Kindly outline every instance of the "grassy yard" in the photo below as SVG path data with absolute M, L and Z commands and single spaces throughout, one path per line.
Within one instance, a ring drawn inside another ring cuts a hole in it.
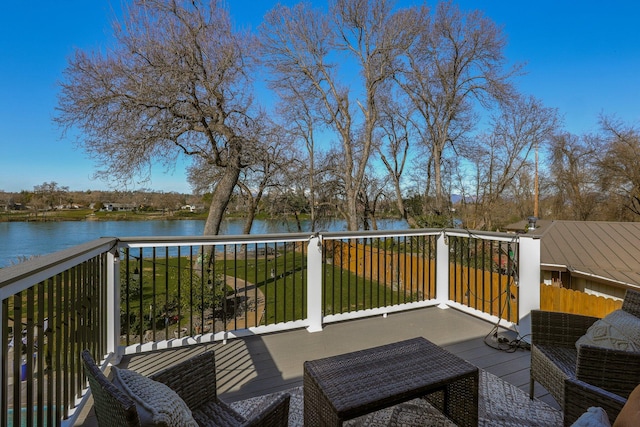
M 268 324 L 305 319 L 307 304 L 305 259 L 301 253 L 289 252 L 287 256 L 274 256 L 246 259 L 216 259 L 210 274 L 215 279 L 217 294 L 200 279 L 202 272 L 191 268 L 191 262 L 188 257 L 164 257 L 153 262 L 148 259 L 129 262 L 128 271 L 124 263 L 121 268 L 122 280 L 122 296 L 129 295 L 122 302 L 122 309 L 134 314 L 131 322 L 136 323 L 135 328 L 140 326 L 134 321 L 141 316 L 146 319 L 155 319 L 155 328 L 163 328 L 166 318 L 177 316 L 182 319 L 192 317 L 189 307 L 194 304 L 197 316 L 204 316 L 206 309 L 221 308 L 222 294 L 222 283 L 227 282 L 226 295 L 235 295 L 255 301 L 260 297 L 260 292 L 264 297 L 264 313 L 260 324 Z M 415 301 L 418 296 L 392 290 L 374 280 L 362 278 L 351 272 L 326 263 L 324 270 L 323 309 L 324 315 L 367 309 L 402 302 Z M 233 281 L 233 276 L 241 280 Z M 129 281 L 124 280 L 128 273 Z M 250 285 L 245 287 L 245 281 Z

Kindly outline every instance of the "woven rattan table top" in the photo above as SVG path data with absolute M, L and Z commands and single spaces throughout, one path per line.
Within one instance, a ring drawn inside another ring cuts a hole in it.
M 478 374 L 478 368 L 423 338 L 419 337 L 378 347 L 312 361 L 305 362 L 305 376 L 312 380 L 327 398 L 340 418 L 347 419 L 369 412 L 373 408 L 382 408 L 433 392 L 458 379 Z

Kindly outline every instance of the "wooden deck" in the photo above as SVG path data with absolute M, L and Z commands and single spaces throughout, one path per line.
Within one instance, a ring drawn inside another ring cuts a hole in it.
M 499 345 L 508 349 L 508 344 L 499 344 L 497 338 L 514 339 L 512 332 L 499 329 L 497 337 L 493 337 L 494 325 L 457 310 L 432 307 L 399 313 L 326 325 L 322 332 L 309 333 L 304 329 L 231 340 L 226 343 L 217 343 L 123 357 L 120 367 L 132 369 L 144 374 L 150 374 L 179 361 L 207 350 L 215 349 L 216 357 L 219 395 L 221 399 L 231 402 L 283 390 L 302 385 L 303 361 L 315 359 L 390 343 L 419 336 L 424 337 L 477 366 L 528 392 L 529 380 L 530 352 L 522 346 L 505 351 L 492 348 Z M 560 408 L 556 402 L 540 385 L 536 385 L 536 397 L 556 408 Z M 97 426 L 92 410 L 84 410 L 78 425 Z

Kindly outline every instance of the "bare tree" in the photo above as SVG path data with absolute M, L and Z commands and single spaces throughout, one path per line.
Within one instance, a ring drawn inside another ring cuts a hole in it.
M 640 215 L 640 167 L 640 132 L 636 127 L 628 125 L 613 117 L 601 117 L 601 125 L 604 133 L 602 137 L 604 145 L 600 154 L 599 166 L 600 170 L 600 181 L 603 189 L 610 191 L 613 195 L 620 199 L 622 204 L 635 215 Z
M 294 140 L 302 142 L 307 155 L 298 157 L 300 167 L 294 168 L 299 178 L 293 182 L 298 187 L 300 183 L 300 177 L 306 175 L 311 223 L 311 231 L 315 231 L 317 216 L 316 209 L 317 201 L 316 176 L 317 172 L 316 165 L 317 159 L 321 154 L 318 149 L 317 136 L 322 129 L 321 118 L 318 114 L 318 108 L 313 102 L 313 92 L 305 91 L 305 88 L 292 85 L 292 80 L 284 80 L 274 86 L 281 99 L 278 110 L 280 116 L 283 121 L 283 127 Z
M 390 0 L 332 0 L 330 4 L 328 15 L 318 10 L 313 10 L 306 4 L 299 4 L 291 8 L 279 6 L 266 15 L 262 33 L 263 48 L 268 56 L 266 63 L 275 75 L 273 85 L 283 90 L 301 87 L 306 100 L 312 100 L 325 124 L 333 130 L 340 144 L 342 160 L 337 166 L 343 184 L 346 207 L 343 211 L 349 230 L 358 230 L 358 195 L 362 187 L 366 169 L 373 146 L 373 140 L 378 118 L 376 95 L 381 86 L 396 72 L 399 65 L 398 59 L 416 39 L 416 35 L 420 28 L 418 15 L 413 9 L 392 13 Z M 339 76 L 338 65 L 341 61 L 352 63 L 358 72 L 359 80 L 354 76 Z
M 412 108 L 409 103 L 403 102 L 403 98 L 390 95 L 381 97 L 379 101 L 380 109 L 380 126 L 382 130 L 381 142 L 377 147 L 382 161 L 387 170 L 389 177 L 394 189 L 396 206 L 402 217 L 413 228 L 417 227 L 418 223 L 414 216 L 405 205 L 402 188 L 402 179 L 409 156 L 412 140 L 412 129 L 411 114 Z
M 507 100 L 514 91 L 509 79 L 517 72 L 517 68 L 507 70 L 503 52 L 506 46 L 506 41 L 501 31 L 494 23 L 477 11 L 463 12 L 453 2 L 440 2 L 419 42 L 410 49 L 406 71 L 397 80 L 409 96 L 421 119 L 433 162 L 433 169 L 435 200 L 433 211 L 438 215 L 443 215 L 449 203 L 445 191 L 442 174 L 444 152 L 449 147 L 453 148 L 474 125 L 474 106 L 488 107 L 496 100 Z
M 556 217 L 584 221 L 592 219 L 596 213 L 601 193 L 597 187 L 597 176 L 596 165 L 598 149 L 595 139 L 587 135 L 581 137 L 567 133 L 562 133 L 554 136 L 550 141 L 551 173 L 554 189 L 554 205 Z
M 76 127 L 82 131 L 78 142 L 103 168 L 96 176 L 119 182 L 130 182 L 135 178 L 148 179 L 152 162 L 162 162 L 168 169 L 173 167 L 178 156 L 191 156 L 219 171 L 205 228 L 204 234 L 217 234 L 227 205 L 243 168 L 252 162 L 250 147 L 254 146 L 262 115 L 253 109 L 247 55 L 252 48 L 252 39 L 247 35 L 234 31 L 222 0 L 212 0 L 206 5 L 199 1 L 175 0 L 136 0 L 125 12 L 123 20 L 114 24 L 115 42 L 113 49 L 106 52 L 88 53 L 78 49 L 69 61 L 59 99 L 57 122 L 65 129 Z
M 479 136 L 474 146 L 468 146 L 461 151 L 470 162 L 475 165 L 476 205 L 480 211 L 478 217 L 483 218 L 478 227 L 491 230 L 493 227 L 493 213 L 497 204 L 529 163 L 528 159 L 535 148 L 545 142 L 552 136 L 557 124 L 556 110 L 542 106 L 541 102 L 533 98 L 528 98 L 520 98 L 515 101 L 504 105 L 501 114 L 494 118 L 491 133 Z
M 40 200 L 39 204 L 46 210 L 50 210 L 63 205 L 67 200 L 67 196 L 69 192 L 69 186 L 61 186 L 52 180 L 51 182 L 44 182 L 43 184 L 34 186 L 34 192 L 35 198 Z
M 363 210 L 362 220 L 363 218 L 363 230 L 378 230 L 377 217 L 377 211 L 380 201 L 386 196 L 385 187 L 388 182 L 375 176 L 372 168 L 368 168 L 368 172 L 365 178 L 365 182 L 359 196 L 359 202 L 362 206 Z
M 247 208 L 243 230 L 243 234 L 249 234 L 260 202 L 266 190 L 286 183 L 285 177 L 289 168 L 294 164 L 295 154 L 292 142 L 284 131 L 277 126 L 264 136 L 267 140 L 262 146 L 252 166 L 244 169 L 238 184 L 245 199 Z

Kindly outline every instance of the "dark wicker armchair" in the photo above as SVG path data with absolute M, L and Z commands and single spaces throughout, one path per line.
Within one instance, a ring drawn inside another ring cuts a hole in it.
M 531 311 L 532 335 L 530 381 L 530 397 L 533 398 L 535 382 L 540 383 L 562 407 L 565 414 L 564 425 L 570 425 L 588 406 L 601 406 L 600 401 L 614 394 L 622 398 L 618 403 L 613 396 L 611 406 L 606 409 L 611 420 L 615 419 L 620 409 L 633 389 L 640 383 L 640 353 L 589 346 L 582 346 L 578 352 L 575 343 L 598 318 L 574 314 L 540 311 Z M 628 290 L 623 303 L 622 309 L 640 318 L 640 292 Z M 565 384 L 569 384 L 570 390 L 565 390 Z
M 627 398 L 618 395 L 573 378 L 569 378 L 565 381 L 564 408 L 564 424 L 568 426 L 572 425 L 578 418 L 592 406 L 597 406 L 603 408 L 606 412 L 612 426 L 620 412 L 627 401 Z
M 194 418 L 200 426 L 287 426 L 288 420 L 290 394 L 284 393 L 261 408 L 256 409 L 252 417 L 248 420 L 217 398 L 215 359 L 213 352 L 206 352 L 149 377 L 154 380 L 165 384 L 180 396 L 192 412 Z M 140 426 L 140 421 L 135 402 L 109 380 L 95 363 L 89 352 L 85 350 L 81 355 L 94 401 L 94 408 L 98 424 L 102 426 Z

